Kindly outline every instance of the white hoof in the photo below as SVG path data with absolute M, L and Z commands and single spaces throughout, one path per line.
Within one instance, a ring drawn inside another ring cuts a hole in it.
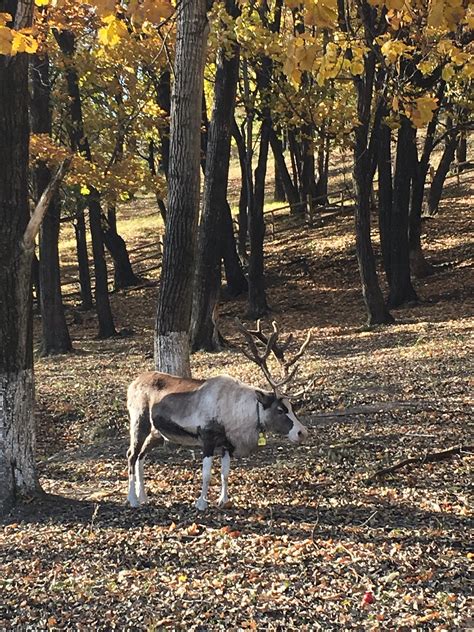
M 134 508 L 138 508 L 140 505 L 141 504 L 139 500 L 136 496 L 130 495 L 128 497 L 128 501 L 131 507 Z
M 200 511 L 205 511 L 208 507 L 208 502 L 202 498 L 198 498 L 195 503 L 195 507 Z
M 138 502 L 139 504 L 143 504 L 148 503 L 148 497 L 146 493 L 147 492 L 143 492 L 139 494 L 138 498 Z
M 226 495 L 225 497 L 221 497 L 219 498 L 217 506 L 220 508 L 222 508 L 226 507 L 229 501 L 229 499 Z

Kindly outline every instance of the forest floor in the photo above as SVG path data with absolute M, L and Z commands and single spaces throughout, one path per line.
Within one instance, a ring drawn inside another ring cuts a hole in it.
M 311 329 L 312 338 L 294 388 L 312 380 L 313 386 L 298 403 L 300 415 L 311 430 L 308 443 L 298 448 L 272 438 L 255 456 L 233 463 L 230 477 L 231 506 L 222 510 L 213 505 L 203 514 L 192 507 L 200 488 L 200 461 L 184 449 L 156 449 L 146 462 L 146 483 L 151 502 L 137 511 L 126 506 L 127 475 L 125 454 L 127 447 L 126 386 L 139 372 L 152 367 L 152 339 L 157 289 L 155 282 L 111 295 L 114 314 L 123 335 L 110 340 L 97 340 L 94 315 L 68 309 L 75 353 L 36 360 L 39 466 L 44 499 L 27 499 L 11 513 L 0 532 L 0 629 L 141 630 L 473 630 L 468 569 L 473 560 L 469 500 L 472 459 L 464 448 L 473 443 L 468 430 L 472 415 L 473 300 L 472 173 L 449 181 L 439 215 L 426 221 L 425 253 L 437 266 L 435 275 L 416 282 L 420 301 L 394 313 L 396 325 L 367 330 L 356 265 L 351 215 L 331 215 L 313 229 L 290 217 L 277 219 L 278 228 L 288 228 L 267 241 L 268 299 L 281 330 L 295 335 L 295 347 Z M 191 358 L 195 376 L 210 376 L 225 372 L 264 387 L 260 374 L 234 349 L 215 354 L 199 353 Z M 138 246 L 153 238 L 152 201 L 141 200 L 121 211 L 121 226 L 127 241 Z M 465 446 L 459 455 L 437 463 L 417 462 L 386 476 L 368 480 L 375 470 L 411 456 L 419 457 L 453 446 Z M 221 324 L 227 340 L 237 341 L 233 317 L 245 317 L 246 297 L 221 304 Z M 219 493 L 217 463 L 210 495 L 213 502 Z

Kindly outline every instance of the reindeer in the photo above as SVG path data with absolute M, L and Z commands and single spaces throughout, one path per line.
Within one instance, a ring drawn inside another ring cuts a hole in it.
M 268 339 L 262 332 L 259 320 L 255 331 L 246 329 L 238 320 L 237 322 L 249 345 L 249 350 L 241 348 L 245 356 L 260 367 L 272 390 L 268 391 L 257 389 L 227 375 L 222 375 L 204 380 L 178 377 L 154 371 L 142 373 L 128 388 L 128 407 L 130 418 L 130 447 L 127 453 L 129 473 L 128 501 L 133 508 L 147 501 L 144 485 L 143 459 L 153 447 L 167 441 L 184 446 L 202 448 L 203 457 L 201 493 L 194 506 L 203 512 L 208 506 L 207 496 L 210 482 L 213 456 L 218 452 L 221 456 L 221 491 L 217 506 L 224 507 L 228 501 L 228 479 L 231 456 L 240 457 L 249 455 L 265 442 L 265 432 L 287 437 L 293 443 L 302 443 L 307 436 L 308 430 L 296 417 L 287 395 L 281 388 L 292 379 L 297 369 L 296 362 L 303 354 L 310 340 L 310 332 L 293 359 L 285 362 L 284 353 L 293 339 L 291 335 L 283 346 L 277 344 L 279 332 L 276 323 L 272 323 L 273 331 Z M 283 367 L 284 377 L 277 383 L 272 377 L 266 362 L 272 352 Z M 265 347 L 260 353 L 257 345 Z

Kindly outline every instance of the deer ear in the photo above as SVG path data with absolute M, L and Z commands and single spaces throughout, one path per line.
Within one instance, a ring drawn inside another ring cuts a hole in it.
M 257 390 L 255 391 L 256 393 L 257 399 L 262 405 L 264 409 L 268 409 L 274 402 L 276 398 L 276 396 L 272 393 L 266 393 L 262 391 Z

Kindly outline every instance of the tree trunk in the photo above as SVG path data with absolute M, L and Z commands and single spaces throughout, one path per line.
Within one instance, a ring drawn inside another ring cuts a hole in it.
M 109 299 L 108 278 L 105 256 L 103 238 L 101 221 L 102 211 L 99 200 L 99 193 L 91 188 L 91 192 L 88 196 L 89 216 L 89 223 L 91 234 L 95 276 L 95 298 L 99 329 L 98 336 L 101 340 L 116 335 L 116 333 Z
M 456 160 L 458 164 L 458 172 L 461 173 L 465 169 L 467 160 L 467 136 L 466 132 L 462 132 L 461 136 L 460 136 L 456 150 Z
M 297 205 L 299 201 L 298 191 L 294 186 L 286 165 L 283 150 L 283 146 L 281 140 L 272 128 L 270 131 L 270 142 L 275 160 L 275 167 L 278 167 L 278 172 L 285 194 L 286 199 L 290 205 Z
M 237 146 L 241 171 L 241 186 L 239 200 L 238 225 L 238 251 L 240 256 L 243 261 L 247 261 L 247 254 L 248 218 L 247 208 L 248 198 L 248 186 L 246 168 L 246 145 L 242 134 L 234 118 L 232 124 L 232 134 Z
M 23 235 L 29 220 L 28 185 L 29 122 L 28 117 L 28 55 L 18 54 L 12 58 L 0 55 L 0 202 L 0 338 L 0 513 L 6 513 L 19 495 L 35 493 L 40 489 L 35 464 L 34 384 L 33 375 L 31 281 L 32 249 L 27 251 L 23 247 Z M 15 18 L 15 28 L 28 27 L 31 23 L 33 2 L 9 2 L 6 8 Z
M 285 202 L 286 198 L 285 189 L 283 185 L 283 181 L 278 162 L 274 158 L 274 189 L 273 200 L 276 202 Z
M 328 199 L 329 155 L 329 138 L 323 138 L 320 143 L 320 147 L 318 151 L 318 180 L 316 186 L 316 196 L 317 204 L 323 206 L 327 205 L 329 201 Z
M 157 103 L 161 109 L 165 111 L 168 116 L 170 115 L 171 105 L 171 91 L 170 74 L 169 70 L 166 70 L 161 73 L 159 80 L 155 84 Z M 170 133 L 169 122 L 159 127 L 159 132 L 161 144 L 161 153 L 160 168 L 168 180 L 169 166 L 170 138 Z
M 51 203 L 42 223 L 40 234 L 40 253 L 39 270 L 41 291 L 40 296 L 40 302 L 42 321 L 42 355 L 52 355 L 72 351 L 72 345 L 67 325 L 62 301 L 58 242 L 60 225 L 60 208 L 57 197 Z M 42 58 L 35 54 L 31 61 L 31 83 L 32 89 L 31 112 L 32 133 L 51 135 L 50 85 L 49 74 L 49 60 L 46 54 Z M 51 179 L 51 173 L 45 162 L 40 162 L 36 167 L 34 173 L 36 196 L 38 200 Z
M 264 208 L 265 181 L 269 146 L 270 124 L 269 118 L 265 117 L 261 127 L 259 156 L 255 173 L 255 187 L 253 199 L 253 204 L 249 205 L 249 228 L 250 246 L 249 267 L 248 271 L 249 281 L 248 302 L 249 300 L 248 314 L 250 318 L 257 319 L 265 315 L 269 310 L 266 298 L 264 271 L 264 245 L 265 225 L 263 212 Z
M 133 270 L 125 242 L 116 229 L 116 223 L 111 224 L 108 217 L 102 216 L 102 235 L 104 244 L 111 256 L 114 262 L 114 289 L 117 290 L 138 285 L 140 282 L 140 278 L 136 276 Z
M 222 256 L 224 263 L 225 274 L 227 283 L 227 291 L 230 296 L 235 297 L 243 293 L 248 291 L 248 283 L 243 271 L 241 263 L 238 255 L 236 242 L 234 232 L 230 206 L 226 201 L 222 211 L 221 223 L 222 239 Z
M 74 225 L 76 241 L 76 246 L 79 274 L 79 279 L 81 302 L 82 308 L 85 310 L 92 309 L 93 303 L 87 246 L 86 235 L 86 228 L 83 208 L 78 208 Z
M 95 297 L 99 331 L 98 338 L 107 338 L 116 334 L 109 297 L 107 271 L 101 222 L 102 210 L 100 204 L 100 195 L 98 191 L 91 187 L 91 191 L 87 198 L 89 210 L 89 222 L 91 234 L 95 275 Z M 69 100 L 68 105 L 70 121 L 69 133 L 72 149 L 82 154 L 88 161 L 92 162 L 92 157 L 88 140 L 85 134 L 82 111 L 82 106 L 79 85 L 79 78 L 72 59 L 75 48 L 75 37 L 71 31 L 55 31 L 55 36 L 62 52 L 68 60 L 66 76 Z
M 408 236 L 408 225 L 411 181 L 414 169 L 413 152 L 413 144 L 415 140 L 415 131 L 408 118 L 401 116 L 401 126 L 398 133 L 396 163 L 393 190 L 393 201 L 390 228 L 390 281 L 389 294 L 387 303 L 390 308 L 397 307 L 409 301 L 417 300 L 417 296 L 411 281 Z
M 454 158 L 457 144 L 457 139 L 455 134 L 453 133 L 448 139 L 430 188 L 428 196 L 428 207 L 429 213 L 433 215 L 437 213 L 443 190 L 445 180 L 452 162 Z
M 412 149 L 414 169 L 413 173 L 409 220 L 409 234 L 410 268 L 413 275 L 418 278 L 422 278 L 433 274 L 434 270 L 433 266 L 425 259 L 423 252 L 421 243 L 422 215 L 425 185 L 428 171 L 430 158 L 434 145 L 434 136 L 436 130 L 439 108 L 435 113 L 427 128 L 422 155 L 419 161 L 416 144 L 414 141 Z M 443 81 L 440 87 L 437 95 L 439 104 L 441 103 L 445 85 Z
M 229 59 L 224 48 L 218 52 L 214 93 L 214 104 L 208 137 L 207 146 L 204 198 L 199 236 L 197 267 L 194 290 L 191 330 L 192 350 L 205 349 L 210 351 L 220 349 L 219 337 L 214 316 L 221 284 L 221 261 L 222 249 L 219 243 L 219 234 L 223 226 L 224 210 L 227 204 L 227 188 L 230 156 L 231 124 L 233 117 L 239 66 L 239 50 L 235 47 L 233 56 Z M 230 15 L 235 12 L 234 0 L 227 0 L 227 10 Z
M 379 223 L 379 231 L 383 263 L 387 281 L 390 285 L 391 273 L 391 259 L 390 242 L 392 211 L 393 197 L 392 181 L 391 134 L 391 129 L 386 125 L 381 124 L 377 159 L 378 167 L 378 201 Z
M 301 149 L 296 137 L 294 130 L 288 130 L 288 143 L 289 147 L 290 157 L 292 168 L 292 175 L 293 185 L 297 192 L 298 190 L 298 198 L 301 185 L 302 174 L 301 171 Z M 294 212 L 298 212 L 298 208 L 294 208 Z
M 354 167 L 354 181 L 356 193 L 355 218 L 356 249 L 364 301 L 368 315 L 368 325 L 387 324 L 395 321 L 386 308 L 382 293 L 379 286 L 370 234 L 370 193 L 372 186 L 372 173 L 375 147 L 369 141 L 369 128 L 374 78 L 374 71 L 375 61 L 373 53 L 369 53 L 364 61 L 365 71 L 363 78 L 356 78 L 354 81 L 357 93 L 357 100 L 358 120 L 362 123 L 355 128 Z
M 189 335 L 195 262 L 196 230 L 199 209 L 200 177 L 201 106 L 202 102 L 204 65 L 208 26 L 205 0 L 195 0 L 195 2 L 181 3 L 177 10 L 177 30 L 174 69 L 174 80 L 171 111 L 168 211 L 156 322 L 155 341 L 155 364 L 158 370 L 183 376 L 190 376 L 190 354 Z

